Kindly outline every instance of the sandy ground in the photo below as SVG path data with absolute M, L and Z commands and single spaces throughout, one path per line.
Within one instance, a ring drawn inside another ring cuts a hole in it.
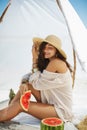
M 40 130 L 40 128 L 35 127 L 27 125 L 23 125 L 16 122 L 11 121 L 9 122 L 0 123 L 0 130 Z

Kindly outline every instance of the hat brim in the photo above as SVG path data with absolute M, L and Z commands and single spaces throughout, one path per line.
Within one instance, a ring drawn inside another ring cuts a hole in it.
M 50 42 L 44 39 L 36 37 L 33 38 L 33 43 L 35 44 L 38 49 L 39 47 L 42 42 L 46 42 L 50 44 L 56 48 L 63 56 L 63 57 L 67 58 L 67 57 L 64 51 L 60 48 L 56 47 Z

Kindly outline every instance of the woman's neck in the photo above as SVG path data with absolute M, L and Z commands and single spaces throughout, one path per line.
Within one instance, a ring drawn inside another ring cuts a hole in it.
M 56 59 L 56 57 L 52 57 L 48 59 L 50 60 L 48 61 L 51 61 L 55 59 Z

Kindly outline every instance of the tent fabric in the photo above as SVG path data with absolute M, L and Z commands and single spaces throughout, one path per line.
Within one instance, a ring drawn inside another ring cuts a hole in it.
M 79 55 L 79 58 L 81 55 L 81 60 L 86 63 L 86 49 L 85 49 L 83 54 L 83 49 L 82 47 L 85 47 L 85 42 L 84 40 L 78 41 L 82 35 L 80 29 L 78 33 L 77 29 L 75 32 L 75 27 L 76 29 L 78 23 L 77 22 L 71 21 L 72 17 L 69 15 L 73 14 L 73 20 L 76 18 L 75 15 L 77 15 L 75 11 L 73 9 L 68 0 L 61 0 L 61 7 L 63 10 L 65 16 L 66 16 L 66 20 L 65 18 L 62 13 L 56 1 L 57 0 L 46 0 L 42 1 L 34 0 L 12 0 L 10 5 L 3 18 L 3 20 L 0 24 L 0 102 L 7 99 L 8 97 L 9 89 L 12 88 L 16 91 L 18 90 L 18 87 L 22 78 L 22 76 L 31 71 L 32 61 L 31 48 L 33 44 L 32 39 L 34 37 L 39 37 L 44 38 L 48 35 L 50 34 L 54 34 L 60 37 L 62 41 L 64 51 L 65 51 L 68 57 L 69 64 L 70 63 L 73 67 L 73 51 L 72 46 L 73 48 L 72 40 L 70 36 L 66 21 L 67 18 L 69 27 L 72 36 L 75 49 Z M 77 62 L 77 73 L 75 82 L 75 86 L 73 90 L 73 102 L 74 100 L 73 106 L 73 110 L 76 116 L 78 116 L 82 120 L 83 116 L 87 114 L 87 107 L 86 103 L 87 97 L 86 91 L 87 91 L 86 85 L 87 87 L 87 73 L 83 72 L 80 66 L 79 62 Z M 84 28 L 81 21 L 79 27 Z M 83 29 L 82 33 L 86 31 Z M 78 17 L 78 22 L 79 22 L 80 19 Z M 74 11 L 74 15 L 72 12 Z M 80 45 L 81 47 L 82 49 L 80 49 Z
M 73 54 L 71 40 L 69 35 L 65 21 L 63 16 L 56 2 L 57 1 L 49 0 L 40 1 L 34 0 L 30 1 L 30 0 L 22 0 L 16 1 L 18 0 L 12 0 L 11 4 L 6 13 L 4 17 L 3 21 L 0 25 L 0 66 L 1 88 L 9 88 L 12 86 L 18 86 L 13 83 L 11 85 L 11 82 L 14 82 L 21 78 L 21 76 L 30 71 L 31 70 L 32 58 L 31 54 L 32 40 L 33 37 L 40 37 L 45 38 L 47 35 L 52 34 L 58 35 L 61 39 L 62 40 L 63 48 L 66 52 L 68 56 L 68 60 L 73 66 L 73 57 L 72 52 Z
M 83 23 L 82 22 L 80 18 L 72 6 L 69 2 L 68 0 L 57 0 L 57 2 L 61 10 L 66 21 L 66 22 L 68 29 L 71 39 L 73 47 L 74 48 L 77 55 L 77 57 L 80 63 L 83 70 L 87 70 L 87 56 L 85 44 L 87 41 L 87 30 Z

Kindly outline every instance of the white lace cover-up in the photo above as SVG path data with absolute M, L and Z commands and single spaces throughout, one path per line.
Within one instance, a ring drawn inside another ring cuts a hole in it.
M 40 90 L 41 92 L 41 99 L 43 103 L 52 104 L 53 104 L 57 113 L 58 117 L 60 117 L 64 122 L 69 121 L 71 121 L 73 116 L 72 111 L 72 80 L 71 75 L 69 69 L 67 72 L 60 74 L 62 73 L 55 73 L 44 70 L 43 73 L 40 73 L 40 71 L 38 71 L 34 73 L 30 76 L 29 81 L 35 89 Z

